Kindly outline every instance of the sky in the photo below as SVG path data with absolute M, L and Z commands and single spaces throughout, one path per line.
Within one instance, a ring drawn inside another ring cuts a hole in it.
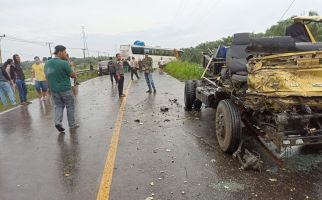
M 98 52 L 113 55 L 118 51 L 121 44 L 132 44 L 137 40 L 143 41 L 148 45 L 155 45 L 167 48 L 182 48 L 194 46 L 206 41 L 211 41 L 240 32 L 263 32 L 278 21 L 296 15 L 304 15 L 311 11 L 315 11 L 322 15 L 322 0 L 295 0 L 294 4 L 287 10 L 293 0 L 160 0 L 73 0 L 57 0 L 53 1 L 43 0 L 0 0 L 0 35 L 6 34 L 8 38 L 1 39 L 1 45 L 3 61 L 11 57 L 15 53 L 21 54 L 22 60 L 30 60 L 36 55 L 41 57 L 50 56 L 46 42 L 52 42 L 54 46 L 60 44 L 66 46 L 71 57 L 82 57 L 83 40 L 81 26 L 85 27 L 86 38 L 88 49 L 93 50 L 89 52 L 91 56 L 97 56 Z M 21 39 L 37 43 L 22 42 Z M 11 38 L 17 38 L 21 41 L 15 41 Z

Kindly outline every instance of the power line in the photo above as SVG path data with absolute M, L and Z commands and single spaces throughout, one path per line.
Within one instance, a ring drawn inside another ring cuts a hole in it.
M 48 46 L 50 55 L 52 58 L 52 45 L 54 45 L 54 43 L 53 42 L 37 41 L 30 40 L 16 37 L 11 35 L 3 34 L 4 35 L 0 35 L 0 61 L 2 64 L 1 55 L 1 40 L 4 39 L 7 41 L 16 42 L 26 43 L 36 45 L 46 47 L 44 46 Z M 108 54 L 108 52 L 106 51 L 90 49 L 88 49 L 85 31 L 82 26 L 82 30 L 84 30 L 83 38 L 85 38 L 84 43 L 84 48 L 70 47 L 68 47 L 68 49 L 77 50 L 82 50 L 84 54 L 88 56 L 86 57 L 89 57 L 89 52 L 93 52 L 98 53 L 98 55 L 102 53 L 103 54 Z M 31 55 L 29 54 L 24 54 L 27 55 Z M 3 52 L 7 52 L 9 51 L 5 51 Z
M 16 36 L 6 35 L 5 39 L 8 40 L 12 41 L 21 42 L 33 44 L 42 46 L 46 46 L 46 43 L 48 42 L 44 42 L 36 41 L 28 40 L 20 38 L 14 37 Z
M 281 21 L 289 10 L 291 8 L 295 2 L 295 0 L 292 0 L 292 1 L 288 7 L 286 9 L 278 21 Z

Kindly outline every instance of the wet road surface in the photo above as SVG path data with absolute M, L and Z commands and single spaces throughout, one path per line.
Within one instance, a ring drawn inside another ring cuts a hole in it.
M 322 173 L 321 169 L 322 157 L 320 152 L 308 151 L 304 148 L 290 157 L 285 168 L 280 169 L 276 167 L 268 160 L 264 162 L 264 168 L 262 172 L 249 171 L 240 171 L 240 164 L 229 155 L 222 153 L 217 144 L 214 132 L 214 110 L 203 108 L 201 113 L 185 112 L 183 108 L 183 92 L 184 84 L 166 75 L 155 72 L 154 79 L 159 93 L 155 94 L 145 94 L 146 86 L 144 80 L 134 80 L 128 94 L 115 162 L 112 184 L 109 199 L 114 200 L 143 200 L 149 197 L 162 200 L 211 199 L 322 199 Z M 77 101 L 77 114 L 81 127 L 74 132 L 63 135 L 59 135 L 52 124 L 52 106 L 50 102 L 42 104 L 37 101 L 27 107 L 21 107 L 0 116 L 0 200 L 31 199 L 96 199 L 111 138 L 120 103 L 117 96 L 116 88 L 111 87 L 108 77 L 101 77 L 82 83 Z M 162 106 L 169 108 L 167 112 L 159 111 Z M 178 104 L 172 100 L 177 99 Z

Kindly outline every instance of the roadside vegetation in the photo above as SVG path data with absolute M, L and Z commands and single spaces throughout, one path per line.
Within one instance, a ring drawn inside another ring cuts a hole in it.
M 91 72 L 85 73 L 78 75 L 78 77 L 77 79 L 79 83 L 81 83 L 87 80 L 97 77 L 97 72 L 98 71 L 94 70 Z M 30 101 L 34 99 L 38 98 L 38 95 L 35 89 L 34 85 L 27 85 L 28 91 L 28 100 Z M 0 100 L 0 112 L 2 112 L 11 108 L 13 107 L 10 104 L 9 98 L 7 96 L 7 99 L 8 105 L 4 106 Z M 15 98 L 18 105 L 19 105 L 19 94 L 17 89 L 15 92 Z M 27 76 L 29 75 L 25 74 L 27 78 L 28 76 L 28 79 L 31 75 Z
M 194 63 L 190 63 L 186 61 L 176 60 L 168 63 L 167 64 L 165 68 L 165 72 L 174 77 L 182 81 L 191 80 L 198 80 L 200 79 L 203 72 L 203 68 L 199 65 Z

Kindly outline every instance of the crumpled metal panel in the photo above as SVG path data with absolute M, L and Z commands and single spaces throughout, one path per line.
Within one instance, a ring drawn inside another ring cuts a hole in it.
M 299 58 L 297 59 L 291 59 L 286 62 L 282 61 L 271 61 L 265 60 L 257 62 L 252 63 L 249 67 L 248 82 L 248 87 L 247 94 L 251 94 L 262 95 L 270 97 L 286 97 L 290 96 L 313 97 L 322 97 L 322 64 L 320 64 L 321 58 L 315 58 L 311 59 L 307 58 Z M 277 63 L 276 65 L 272 64 L 275 62 Z

